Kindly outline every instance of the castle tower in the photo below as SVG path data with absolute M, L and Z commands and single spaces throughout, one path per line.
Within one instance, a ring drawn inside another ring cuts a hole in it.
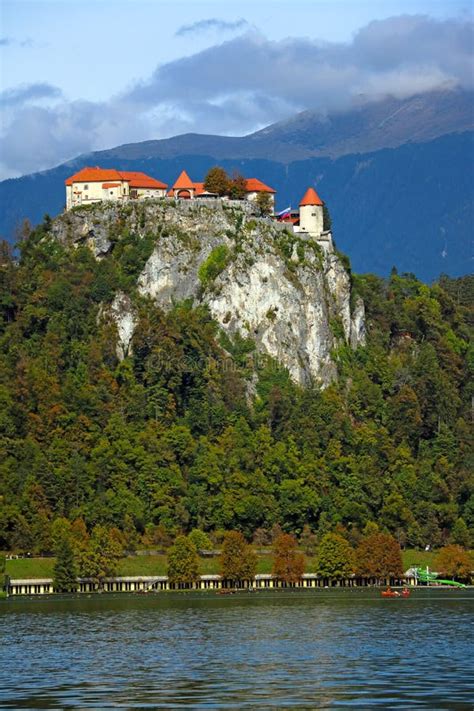
M 313 188 L 308 188 L 300 203 L 300 218 L 299 231 L 309 235 L 319 237 L 323 231 L 323 202 Z
M 195 197 L 195 193 L 196 191 L 194 183 L 192 182 L 187 173 L 183 170 L 176 181 L 172 187 L 172 193 L 175 198 L 187 199 L 191 199 Z

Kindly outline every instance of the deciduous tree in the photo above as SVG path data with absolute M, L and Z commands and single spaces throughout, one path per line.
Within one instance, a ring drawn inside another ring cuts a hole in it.
M 212 545 L 211 541 L 209 537 L 205 532 L 197 528 L 192 530 L 190 534 L 188 535 L 188 539 L 193 543 L 198 551 L 203 550 L 208 550 L 212 549 Z
M 255 202 L 259 210 L 262 215 L 268 215 L 272 214 L 273 210 L 273 201 L 270 193 L 262 191 L 258 193 L 255 199 Z
M 316 571 L 319 576 L 334 579 L 344 578 L 353 573 L 354 563 L 354 553 L 348 541 L 340 535 L 335 533 L 327 533 L 322 538 L 318 548 L 317 557 Z
M 452 544 L 441 548 L 435 560 L 435 565 L 438 572 L 454 579 L 463 580 L 470 580 L 471 572 L 474 568 L 473 560 L 469 553 L 460 546 Z
M 221 196 L 226 194 L 229 189 L 229 177 L 223 167 L 215 166 L 208 171 L 204 181 L 204 186 L 205 190 L 217 194 Z
M 380 533 L 375 533 L 363 539 L 355 551 L 356 572 L 361 575 L 380 579 L 390 577 L 400 577 L 403 573 L 403 569 L 400 545 L 390 534 Z
M 225 579 L 237 581 L 254 579 L 257 561 L 255 552 L 252 548 L 246 541 L 242 533 L 235 531 L 230 531 L 225 534 L 220 561 L 220 569 L 222 577 Z
M 228 186 L 229 196 L 233 199 L 242 199 L 245 197 L 247 190 L 247 182 L 244 176 L 239 173 L 236 170 L 233 174 Z
M 281 534 L 276 540 L 273 547 L 273 552 L 274 558 L 272 571 L 273 575 L 286 582 L 291 583 L 296 582 L 301 579 L 305 569 L 305 558 L 303 554 L 298 551 L 296 538 L 290 534 Z
M 182 584 L 195 583 L 199 578 L 199 559 L 196 546 L 190 538 L 182 535 L 178 536 L 168 553 L 168 575 L 170 583 L 177 584 Z
M 94 526 L 87 548 L 79 555 L 79 568 L 81 576 L 85 577 L 89 577 L 102 588 L 105 577 L 112 577 L 116 575 L 119 561 L 123 553 L 122 549 L 116 538 L 109 529 L 101 525 Z

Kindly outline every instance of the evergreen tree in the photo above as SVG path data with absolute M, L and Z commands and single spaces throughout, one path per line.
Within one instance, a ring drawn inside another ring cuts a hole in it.
M 173 545 L 168 552 L 168 575 L 170 583 L 175 584 L 191 584 L 199 580 L 199 559 L 196 547 L 190 537 L 182 536 L 178 536 Z
M 4 555 L 0 555 L 0 591 L 3 591 L 5 589 L 6 581 L 6 577 L 7 577 L 5 573 L 6 567 L 6 556 Z
M 330 231 L 332 228 L 332 221 L 329 209 L 328 208 L 326 203 L 323 203 L 323 230 L 326 231 Z
M 452 531 L 451 537 L 453 543 L 465 548 L 469 548 L 472 541 L 472 537 L 468 527 L 466 523 L 463 518 L 458 518 L 455 522 Z
M 73 592 L 77 590 L 77 569 L 72 546 L 69 537 L 65 536 L 57 543 L 56 555 L 56 559 L 53 571 L 53 587 L 56 592 Z

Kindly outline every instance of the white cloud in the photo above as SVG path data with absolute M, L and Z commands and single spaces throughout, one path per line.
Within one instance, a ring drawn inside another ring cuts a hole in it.
M 160 138 L 184 132 L 212 133 L 241 135 L 307 108 L 316 108 L 323 112 L 349 107 L 362 93 L 366 101 L 387 94 L 403 97 L 430 90 L 447 82 L 472 89 L 473 23 L 465 19 L 436 20 L 426 16 L 401 16 L 370 23 L 356 34 L 350 43 L 325 43 L 306 38 L 291 38 L 278 42 L 270 41 L 260 34 L 249 32 L 195 54 L 158 67 L 149 78 L 102 103 L 68 101 L 60 98 L 57 90 L 46 83 L 14 89 L 5 97 L 10 106 L 0 146 L 5 174 L 19 173 L 46 168 L 84 152 L 113 146 L 121 143 Z M 54 105 L 44 106 L 46 98 L 56 101 Z

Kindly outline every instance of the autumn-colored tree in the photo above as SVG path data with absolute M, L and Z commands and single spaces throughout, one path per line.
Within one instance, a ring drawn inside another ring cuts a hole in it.
M 125 211 L 106 231 L 113 248 L 98 261 L 86 242 L 71 247 L 51 234 L 51 220 L 26 231 L 14 259 L 0 245 L 0 550 L 49 552 L 60 527 L 55 520 L 84 518 L 75 534 L 71 531 L 74 552 L 88 546 L 86 525 L 117 526 L 134 546 L 136 528 L 146 545 L 162 548 L 172 543 L 178 531 L 200 526 L 207 531 L 226 528 L 242 531 L 248 540 L 259 529 L 270 531 L 276 522 L 303 542 L 305 524 L 321 537 L 333 530 L 357 545 L 360 533 L 371 519 L 408 546 L 441 545 L 447 542 L 469 546 L 474 520 L 474 497 L 469 498 L 472 438 L 469 386 L 474 277 L 446 278 L 428 287 L 412 275 L 392 273 L 389 278 L 351 274 L 366 311 L 366 344 L 355 353 L 341 345 L 334 354 L 339 376 L 325 389 L 296 385 L 287 372 L 269 361 L 255 358 L 257 340 L 222 332 L 203 307 L 181 302 L 165 312 L 154 303 L 134 303 L 136 322 L 130 347 L 120 363 L 117 357 L 118 333 L 108 308 L 117 293 L 131 294 L 162 230 L 159 221 L 152 231 L 128 218 Z M 235 256 L 229 242 L 227 251 L 216 243 L 199 269 L 203 287 L 211 289 Z M 300 266 L 290 264 L 295 242 L 283 231 L 274 244 L 294 279 L 311 254 L 297 245 Z M 250 264 L 252 245 L 239 241 L 243 262 Z M 248 381 L 258 368 L 255 397 L 248 391 Z M 337 317 L 332 325 L 336 334 L 344 333 Z
M 471 575 L 474 568 L 474 564 L 472 558 L 468 552 L 459 545 L 452 544 L 441 548 L 436 557 L 435 566 L 438 572 L 453 579 L 470 581 Z
M 361 540 L 355 552 L 356 571 L 359 575 L 378 578 L 380 579 L 388 577 L 400 577 L 403 573 L 403 568 L 400 545 L 390 534 L 380 533 L 375 533 Z
M 168 552 L 168 566 L 167 571 L 170 583 L 175 584 L 187 584 L 196 582 L 199 578 L 199 559 L 196 546 L 190 538 L 182 535 L 177 537 L 173 545 Z
M 204 186 L 205 190 L 221 196 L 226 194 L 229 189 L 229 177 L 224 169 L 219 166 L 213 166 L 208 172 L 204 181 Z
M 348 541 L 341 535 L 334 533 L 327 533 L 322 538 L 318 547 L 317 556 L 316 572 L 321 577 L 327 577 L 333 579 L 338 579 L 346 577 L 353 573 L 354 563 L 354 552 Z
M 228 189 L 229 195 L 232 199 L 242 199 L 246 196 L 247 190 L 247 183 L 246 178 L 236 171 L 235 170 L 229 183 Z
M 235 531 L 230 531 L 225 534 L 220 560 L 220 568 L 221 576 L 225 579 L 237 581 L 254 579 L 257 561 L 255 552 L 252 548 L 246 541 L 242 533 Z
M 70 531 L 71 541 L 75 554 L 78 555 L 86 550 L 90 539 L 85 522 L 82 518 L 77 518 L 71 523 Z
M 273 202 L 271 194 L 263 191 L 258 193 L 255 199 L 255 203 L 259 210 L 262 215 L 269 215 L 273 213 Z
M 305 558 L 303 554 L 298 551 L 296 538 L 290 534 L 281 534 L 276 540 L 273 546 L 273 554 L 274 558 L 273 563 L 272 574 L 278 578 L 288 583 L 296 582 L 301 579 L 305 569 Z

